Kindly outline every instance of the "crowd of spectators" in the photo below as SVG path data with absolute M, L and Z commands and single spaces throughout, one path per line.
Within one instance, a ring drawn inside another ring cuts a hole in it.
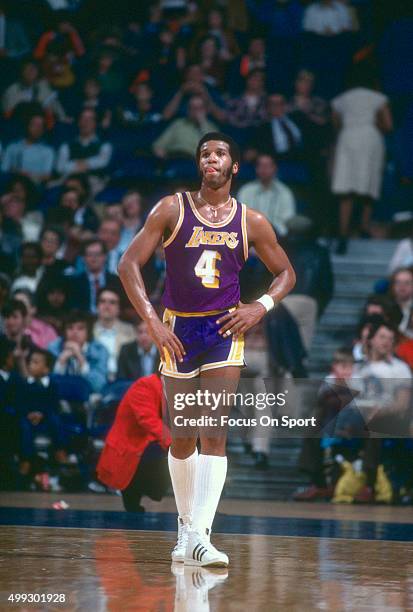
M 365 304 L 355 336 L 349 344 L 335 353 L 330 371 L 319 391 L 316 412 L 318 427 L 316 435 L 303 439 L 299 467 L 310 476 L 310 486 L 296 492 L 294 498 L 298 501 L 309 501 L 319 499 L 364 503 L 377 501 L 413 503 L 412 443 L 413 369 L 413 267 L 400 267 L 395 269 L 387 281 L 375 284 L 381 292 L 371 295 Z M 346 459 L 350 470 L 360 462 L 357 470 L 364 475 L 361 482 L 354 473 L 354 482 L 361 484 L 342 499 L 337 494 L 341 463 Z M 391 492 L 386 499 L 382 499 L 378 476 L 379 468 L 384 465 Z M 401 242 L 394 255 L 400 251 Z
M 398 68 L 397 43 L 385 60 L 381 51 L 383 39 L 405 35 L 410 19 L 405 14 L 384 29 L 372 25 L 367 2 L 270 0 L 157 2 L 144 0 L 134 7 L 125 1 L 99 3 L 94 0 L 39 0 L 16 3 L 0 0 L 0 224 L 1 392 L 6 407 L 1 414 L 2 423 L 10 421 L 10 436 L 2 426 L 0 460 L 11 479 L 14 474 L 10 459 L 22 447 L 16 472 L 21 486 L 46 486 L 34 458 L 33 437 L 40 430 L 51 438 L 54 462 L 70 465 L 75 438 L 100 427 L 95 407 L 119 381 L 128 382 L 156 371 L 158 358 L 144 323 L 138 320 L 118 280 L 117 267 L 120 257 L 144 222 L 147 212 L 161 195 L 193 187 L 199 177 L 192 157 L 201 135 L 221 127 L 240 143 L 243 153 L 240 176 L 233 188 L 241 200 L 267 215 L 298 268 L 314 261 L 313 275 L 306 276 L 267 330 L 272 360 L 279 361 L 284 339 L 278 334 L 283 316 L 295 330 L 298 354 L 308 351 L 316 320 L 333 294 L 333 281 L 327 250 L 316 242 L 319 234 L 339 236 L 338 249 L 344 254 L 349 233 L 359 231 L 351 218 L 353 203 L 360 201 L 364 206 L 361 224 L 362 236 L 369 235 L 374 201 L 380 198 L 386 154 L 393 159 L 402 189 L 408 194 L 413 176 L 411 160 L 412 92 L 408 80 L 398 87 L 393 77 Z M 166 265 L 161 248 L 144 267 L 144 278 L 150 299 L 159 305 Z M 41 408 L 46 388 L 48 395 L 77 404 L 83 388 L 87 415 L 78 420 Z M 395 255 L 392 267 L 412 265 L 411 240 L 407 238 Z M 252 296 L 258 276 L 254 260 L 244 274 L 244 290 Z M 15 403 L 21 380 L 35 399 L 23 411 Z M 393 276 L 390 289 L 404 310 L 404 331 L 411 323 Z M 304 373 L 300 356 L 295 365 L 287 364 L 296 376 Z M 390 143 L 382 136 L 392 130 L 395 137 Z M 410 347 L 400 346 L 404 356 L 411 353 Z M 89 447 L 79 443 L 86 456 Z M 340 202 L 339 223 L 335 210 Z

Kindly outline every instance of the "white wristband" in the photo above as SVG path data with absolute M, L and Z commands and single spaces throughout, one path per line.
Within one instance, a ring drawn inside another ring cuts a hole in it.
M 262 304 L 268 313 L 271 309 L 273 309 L 275 305 L 273 298 L 269 295 L 269 294 L 265 294 L 258 299 L 256 301 Z

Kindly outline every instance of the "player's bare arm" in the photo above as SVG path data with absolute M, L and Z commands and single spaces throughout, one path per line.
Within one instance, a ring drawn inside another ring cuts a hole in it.
M 176 196 L 167 196 L 159 201 L 149 214 L 144 226 L 136 236 L 127 249 L 120 260 L 118 268 L 119 276 L 130 301 L 139 315 L 148 325 L 151 336 L 162 357 L 165 349 L 171 354 L 175 354 L 178 360 L 182 361 L 185 351 L 182 344 L 175 334 L 162 323 L 148 298 L 141 273 L 141 269 L 149 259 L 156 249 L 162 238 L 166 239 L 173 231 L 177 223 L 179 215 L 179 205 Z
M 274 276 L 273 280 L 267 292 L 276 304 L 282 300 L 294 287 L 296 280 L 295 273 L 284 250 L 279 244 L 273 228 L 264 215 L 252 209 L 247 209 L 247 229 L 249 246 L 253 246 L 259 258 Z M 218 319 L 218 324 L 223 324 L 219 333 L 242 334 L 255 325 L 264 317 L 267 311 L 261 302 L 256 301 L 250 304 L 241 304 L 237 310 Z

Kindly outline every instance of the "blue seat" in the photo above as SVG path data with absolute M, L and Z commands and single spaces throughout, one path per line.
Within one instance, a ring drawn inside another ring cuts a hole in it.
M 95 197 L 95 202 L 115 203 L 120 202 L 127 191 L 127 188 L 114 186 L 110 185 L 98 193 Z
M 72 141 L 76 137 L 77 133 L 77 129 L 76 124 L 70 124 L 57 122 L 55 125 L 49 139 L 50 143 L 57 148 L 62 144 Z
M 97 406 L 94 407 L 90 421 L 89 434 L 94 438 L 101 438 L 105 437 L 113 423 L 118 406 L 126 392 L 133 383 L 131 380 L 118 380 L 105 386 L 102 391 L 102 396 Z
M 240 181 L 252 181 L 256 179 L 255 168 L 254 164 L 247 162 L 242 162 L 237 177 Z
M 280 180 L 286 183 L 306 185 L 310 183 L 310 172 L 308 166 L 304 162 L 296 161 L 284 161 L 280 160 L 278 164 L 278 176 Z
M 90 384 L 83 377 L 74 375 L 65 375 L 53 374 L 52 379 L 56 386 L 58 391 L 59 399 L 69 402 L 74 402 L 85 403 L 87 402 L 92 391 Z
M 121 379 L 105 385 L 101 393 L 102 397 L 100 402 L 104 405 L 107 405 L 112 402 L 120 402 L 127 391 L 133 383 L 134 381 L 126 379 Z
M 171 159 L 166 162 L 163 173 L 165 178 L 175 180 L 190 180 L 198 178 L 198 170 L 195 161 L 196 160 L 183 158 L 181 159 Z
M 156 158 L 148 157 L 125 158 L 121 159 L 115 155 L 112 163 L 113 171 L 112 178 L 132 178 L 146 180 L 150 179 L 152 180 L 157 178 L 158 165 Z

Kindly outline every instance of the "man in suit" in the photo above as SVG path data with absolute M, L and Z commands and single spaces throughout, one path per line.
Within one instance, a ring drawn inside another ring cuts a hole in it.
M 118 359 L 121 348 L 135 339 L 135 334 L 133 326 L 129 323 L 124 322 L 119 319 L 120 309 L 120 299 L 119 295 L 115 290 L 108 288 L 103 288 L 98 292 L 97 308 L 98 318 L 94 325 L 94 339 L 101 343 L 107 350 L 109 354 L 108 369 L 108 379 L 113 381 L 116 377 L 118 365 Z
M 268 121 L 257 129 L 253 147 L 255 154 L 258 152 L 265 153 L 274 157 L 279 160 L 286 160 L 296 158 L 302 143 L 302 136 L 300 131 L 296 124 L 287 116 L 287 109 L 286 100 L 284 96 L 280 94 L 273 94 L 268 96 L 267 104 L 268 116 Z
M 118 220 L 109 218 L 104 218 L 101 223 L 98 232 L 98 237 L 102 240 L 106 247 L 107 251 L 107 262 L 106 267 L 109 272 L 117 275 L 117 269 L 120 258 L 122 254 L 122 251 L 120 247 L 121 231 L 121 224 Z
M 158 502 L 165 493 L 169 483 L 167 464 L 167 451 L 171 442 L 169 428 L 163 423 L 163 394 L 162 383 L 157 373 L 137 380 L 128 390 L 117 409 L 115 421 L 109 433 L 97 466 L 97 474 L 100 481 L 109 487 L 121 490 L 125 509 L 132 512 L 144 512 L 143 508 L 140 504 L 141 496 L 147 495 Z
M 159 358 L 158 352 L 148 332 L 148 326 L 144 321 L 140 320 L 136 325 L 136 340 L 124 345 L 120 350 L 118 362 L 118 379 L 136 379 L 142 376 L 146 376 L 158 370 Z
M 85 272 L 72 277 L 73 290 L 72 295 L 74 301 L 74 305 L 81 310 L 97 313 L 97 297 L 100 289 L 105 287 L 113 289 L 123 296 L 123 292 L 120 283 L 119 278 L 106 270 L 107 250 L 102 240 L 96 239 L 90 239 L 84 244 L 83 253 L 85 264 Z

